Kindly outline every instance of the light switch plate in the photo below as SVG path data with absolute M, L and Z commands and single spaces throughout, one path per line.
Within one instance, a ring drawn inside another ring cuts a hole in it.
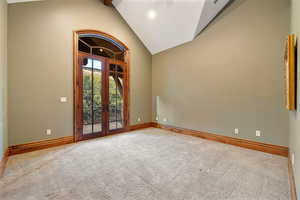
M 64 103 L 67 102 L 67 97 L 60 97 L 60 102 Z

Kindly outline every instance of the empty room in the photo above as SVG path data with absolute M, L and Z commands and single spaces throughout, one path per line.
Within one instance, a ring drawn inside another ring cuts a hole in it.
M 0 200 L 295 200 L 300 199 L 300 116 L 299 53 L 297 49 L 300 32 L 300 0 L 0 0 Z

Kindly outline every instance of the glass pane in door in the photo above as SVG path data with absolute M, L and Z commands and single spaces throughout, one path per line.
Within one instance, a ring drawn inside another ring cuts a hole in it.
M 90 134 L 100 132 L 102 131 L 102 62 L 96 59 L 86 58 L 82 66 L 83 80 L 83 118 L 83 135 Z
M 123 120 L 123 115 L 124 117 L 123 110 L 124 105 L 123 100 L 123 93 L 124 89 L 123 80 L 124 75 L 123 74 L 123 70 L 121 66 L 117 65 L 111 64 L 109 68 L 110 72 L 109 73 L 109 130 L 113 130 L 123 128 L 124 125 Z
M 85 62 L 82 67 L 83 79 L 83 124 L 83 134 L 88 134 L 92 133 L 92 109 L 91 111 L 92 105 L 92 60 L 90 59 L 85 59 L 84 62 Z
M 102 130 L 102 62 L 98 60 L 93 60 L 93 132 L 101 132 Z

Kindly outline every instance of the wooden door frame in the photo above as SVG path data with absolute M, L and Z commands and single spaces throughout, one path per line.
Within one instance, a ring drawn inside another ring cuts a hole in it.
M 79 68 L 78 61 L 79 56 L 78 47 L 78 42 L 80 34 L 93 34 L 103 36 L 111 39 L 115 41 L 121 45 L 125 48 L 124 62 L 121 62 L 126 65 L 125 67 L 126 73 L 124 74 L 125 78 L 125 86 L 124 89 L 128 90 L 124 92 L 124 128 L 120 130 L 112 131 L 108 134 L 112 134 L 129 131 L 129 126 L 130 112 L 129 114 L 130 106 L 130 78 L 129 80 L 130 74 L 130 53 L 129 49 L 126 44 L 125 44 L 113 36 L 104 32 L 95 30 L 86 30 L 81 30 L 73 31 L 73 133 L 75 142 L 80 141 L 86 139 L 81 137 L 80 136 L 80 126 L 78 126 L 79 115 L 78 113 L 80 109 L 78 102 L 82 99 L 79 99 L 79 94 L 78 89 L 80 84 L 78 78 L 79 74 L 78 73 L 78 66 Z M 88 56 L 96 58 L 98 56 L 90 54 L 87 54 Z M 113 62 L 117 62 L 119 61 L 114 61 L 110 60 Z M 108 59 L 110 58 L 105 58 Z M 85 138 L 88 139 L 90 138 Z

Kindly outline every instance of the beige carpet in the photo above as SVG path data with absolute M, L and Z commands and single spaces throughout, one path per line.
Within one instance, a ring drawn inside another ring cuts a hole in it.
M 289 187 L 287 169 L 287 159 L 282 157 L 201 139 L 152 128 L 143 130 L 92 140 L 55 148 L 10 157 L 4 176 L 0 181 L 0 200 L 7 200 L 226 200 L 282 200 L 289 199 Z

